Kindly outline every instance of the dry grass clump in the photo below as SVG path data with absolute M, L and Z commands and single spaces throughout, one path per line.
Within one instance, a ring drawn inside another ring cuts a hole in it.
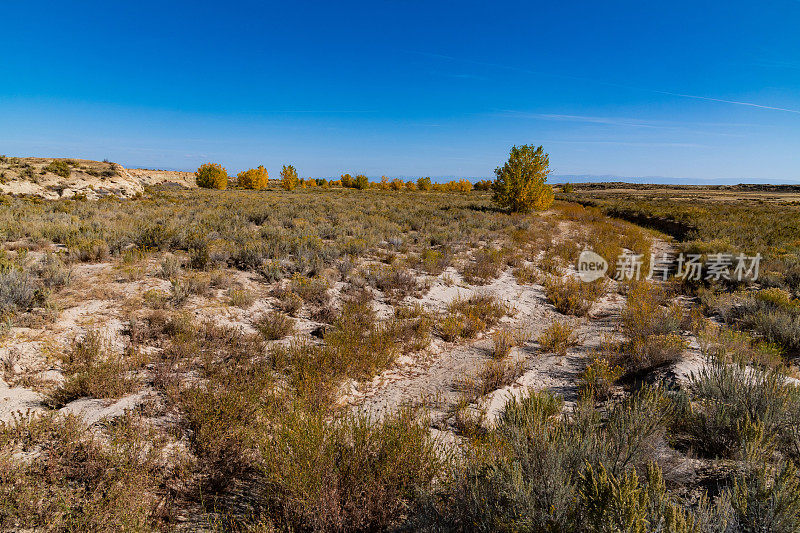
M 135 391 L 138 385 L 137 380 L 128 375 L 134 361 L 129 361 L 122 355 L 116 354 L 107 346 L 96 331 L 89 331 L 82 337 L 75 340 L 70 349 L 62 356 L 62 369 L 67 378 L 51 395 L 50 401 L 56 408 L 83 397 L 106 398 L 116 398 Z
M 368 283 L 386 294 L 390 301 L 399 301 L 409 295 L 421 296 L 420 286 L 415 275 L 408 269 L 396 266 L 378 266 L 365 269 L 362 273 Z
M 436 327 L 438 332 L 444 340 L 451 342 L 461 338 L 471 339 L 481 332 L 493 326 L 504 316 L 508 313 L 508 307 L 493 296 L 486 294 L 476 294 L 466 299 L 459 297 L 455 299 L 449 304 L 447 312 L 437 323 Z
M 589 283 L 583 282 L 577 278 L 571 277 L 562 278 L 558 277 L 553 277 L 546 280 L 544 284 L 546 296 L 558 311 L 564 314 L 579 316 L 586 316 L 594 303 L 606 293 L 606 286 L 604 280 L 599 280 Z
M 320 531 L 383 530 L 394 526 L 404 517 L 420 486 L 425 486 L 440 473 L 443 465 L 424 422 L 415 418 L 411 410 L 402 410 L 377 422 L 358 416 L 348 416 L 330 421 L 321 416 L 296 411 L 288 413 L 276 430 L 274 437 L 264 443 L 261 465 L 268 488 L 265 501 L 276 526 Z
M 542 278 L 541 274 L 532 266 L 528 265 L 521 265 L 513 270 L 513 274 L 518 284 L 527 285 L 538 284 L 541 282 Z
M 17 530 L 21 527 L 52 531 L 94 531 L 99 532 L 155 530 L 165 526 L 170 515 L 172 499 L 166 490 L 172 475 L 164 466 L 166 454 L 163 440 L 132 416 L 123 417 L 107 428 L 105 437 L 99 437 L 74 417 L 50 414 L 42 416 L 21 417 L 0 426 L 0 529 Z
M 614 362 L 621 365 L 629 372 L 637 372 L 675 362 L 686 348 L 686 342 L 679 334 L 684 315 L 683 310 L 676 302 L 668 307 L 664 306 L 665 296 L 660 289 L 647 282 L 639 282 L 631 285 L 627 292 L 627 303 L 621 314 L 622 330 L 628 340 L 622 352 L 622 359 Z
M 241 288 L 229 288 L 226 292 L 226 296 L 228 297 L 228 301 L 231 306 L 239 307 L 243 309 L 249 308 L 256 300 L 256 296 L 252 291 Z
M 579 390 L 581 397 L 587 399 L 594 401 L 605 401 L 610 397 L 614 383 L 622 376 L 623 370 L 621 367 L 613 365 L 604 357 L 600 356 L 595 356 L 583 372 L 580 379 Z
M 299 296 L 305 302 L 314 305 L 325 305 L 329 300 L 328 290 L 330 286 L 327 280 L 319 277 L 309 278 L 296 273 L 292 278 L 289 285 L 291 292 Z
M 274 340 L 278 340 L 287 336 L 293 333 L 295 328 L 294 320 L 279 312 L 271 311 L 262 315 L 254 322 L 254 326 L 266 341 Z
M 549 325 L 541 334 L 537 340 L 543 352 L 554 353 L 562 357 L 566 355 L 568 349 L 580 344 L 579 338 L 572 325 L 566 320 L 562 321 L 556 320 Z
M 500 272 L 501 268 L 505 266 L 506 255 L 503 250 L 499 250 L 491 248 L 486 248 L 480 250 L 474 254 L 473 260 L 466 265 L 462 272 L 463 277 L 467 282 L 480 285 L 488 283 L 493 279 L 497 278 Z
M 502 359 L 508 356 L 511 350 L 516 344 L 516 339 L 514 334 L 515 333 L 507 329 L 502 329 L 495 332 L 492 337 L 492 352 L 491 354 L 494 359 Z

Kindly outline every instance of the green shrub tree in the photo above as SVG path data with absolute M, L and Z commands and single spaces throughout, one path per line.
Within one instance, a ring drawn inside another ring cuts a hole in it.
M 423 191 L 430 191 L 432 188 L 432 183 L 430 177 L 422 177 L 417 180 L 417 189 Z
M 237 182 L 240 187 L 247 189 L 262 189 L 267 186 L 269 178 L 267 170 L 262 166 L 255 169 L 251 169 L 241 172 L 237 176 Z
M 511 211 L 525 213 L 534 210 L 543 210 L 548 208 L 552 203 L 554 197 L 552 189 L 546 182 L 549 171 L 549 156 L 543 150 L 543 146 L 535 147 L 528 145 L 518 146 L 513 146 L 510 151 L 509 159 L 502 167 L 498 167 L 495 171 L 496 178 L 492 186 L 494 201 L 501 207 Z
M 341 186 L 345 188 L 352 188 L 354 185 L 354 181 L 351 175 L 349 173 L 347 174 L 343 174 L 340 178 Z
M 358 174 L 355 178 L 353 183 L 353 187 L 359 190 L 363 190 L 369 187 L 369 182 L 368 178 L 364 175 Z
M 281 184 L 284 189 L 288 191 L 294 190 L 299 184 L 298 174 L 295 168 L 291 165 L 284 165 L 280 173 L 281 179 Z
M 199 167 L 195 174 L 196 178 L 196 182 L 199 187 L 214 189 L 227 189 L 228 177 L 227 171 L 219 164 L 213 163 L 206 163 Z

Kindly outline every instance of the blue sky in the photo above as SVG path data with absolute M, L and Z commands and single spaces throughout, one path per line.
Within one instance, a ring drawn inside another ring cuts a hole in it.
M 108 158 L 128 166 L 194 170 L 201 162 L 219 161 L 231 172 L 262 164 L 275 176 L 283 163 L 293 163 L 303 176 L 333 176 L 347 171 L 371 175 L 489 176 L 514 144 L 544 144 L 555 173 L 609 175 L 625 177 L 666 176 L 699 180 L 800 182 L 800 1 L 730 2 L 420 2 L 413 0 L 354 2 L 106 2 L 1 2 L 4 23 L 0 38 L 0 154 Z

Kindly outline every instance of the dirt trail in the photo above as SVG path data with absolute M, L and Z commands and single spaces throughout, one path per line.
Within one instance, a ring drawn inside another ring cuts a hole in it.
M 483 287 L 460 289 L 463 296 L 476 292 L 487 292 L 505 300 L 514 307 L 515 313 L 501 321 L 500 327 L 523 330 L 529 339 L 536 339 L 543 330 L 556 319 L 571 321 L 583 342 L 569 351 L 565 357 L 541 353 L 535 340 L 530 340 L 513 349 L 509 357 L 524 361 L 525 372 L 512 385 L 493 392 L 483 399 L 490 414 L 502 404 L 509 393 L 531 387 L 538 389 L 546 388 L 563 396 L 568 403 L 577 400 L 577 379 L 587 363 L 590 352 L 598 346 L 603 336 L 613 333 L 624 298 L 612 292 L 597 303 L 589 319 L 561 316 L 547 300 L 542 285 L 519 285 L 508 270 L 491 284 Z M 434 352 L 427 357 L 403 363 L 382 373 L 355 395 L 352 401 L 362 410 L 377 418 L 406 404 L 428 406 L 434 423 L 447 418 L 462 396 L 458 386 L 461 381 L 474 377 L 484 362 L 491 358 L 492 340 L 489 333 L 468 344 L 434 346 Z M 426 305 L 437 299 L 436 291 L 432 290 Z
M 558 312 L 546 298 L 542 285 L 519 285 L 508 268 L 498 279 L 487 286 L 445 289 L 436 286 L 419 302 L 429 309 L 440 309 L 459 294 L 465 297 L 480 291 L 493 294 L 513 306 L 515 313 L 501 321 L 499 327 L 525 330 L 528 341 L 512 350 L 510 357 L 523 361 L 525 372 L 510 385 L 492 392 L 478 400 L 478 406 L 485 412 L 487 422 L 492 422 L 511 395 L 518 394 L 528 389 L 549 390 L 561 396 L 566 408 L 577 402 L 579 377 L 589 362 L 591 353 L 598 348 L 605 337 L 616 334 L 625 300 L 616 290 L 616 282 L 610 282 L 608 294 L 595 304 L 587 318 L 568 317 Z M 435 343 L 429 356 L 413 360 L 403 360 L 396 366 L 382 373 L 352 396 L 350 401 L 357 409 L 378 418 L 405 405 L 424 405 L 429 409 L 433 425 L 440 427 L 449 419 L 462 396 L 458 383 L 475 376 L 485 361 L 491 358 L 492 338 L 490 332 L 472 342 L 458 345 Z M 565 357 L 542 353 L 535 339 L 553 320 L 567 320 L 573 325 L 581 341 L 578 346 L 569 349 Z M 655 255 L 672 251 L 668 242 L 655 241 L 652 250 Z

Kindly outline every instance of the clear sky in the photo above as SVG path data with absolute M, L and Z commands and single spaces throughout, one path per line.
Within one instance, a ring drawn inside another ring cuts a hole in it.
M 763 1 L 583 2 L 444 2 L 407 0 L 350 2 L 90 1 L 36 2 L 0 1 L 4 21 L 0 37 L 0 154 L 110 159 L 128 166 L 194 170 L 201 162 L 219 161 L 231 172 L 262 164 L 275 176 L 283 163 L 294 163 L 302 176 L 333 176 L 347 171 L 371 175 L 489 176 L 514 144 L 544 144 L 555 173 L 800 182 L 800 0 Z

